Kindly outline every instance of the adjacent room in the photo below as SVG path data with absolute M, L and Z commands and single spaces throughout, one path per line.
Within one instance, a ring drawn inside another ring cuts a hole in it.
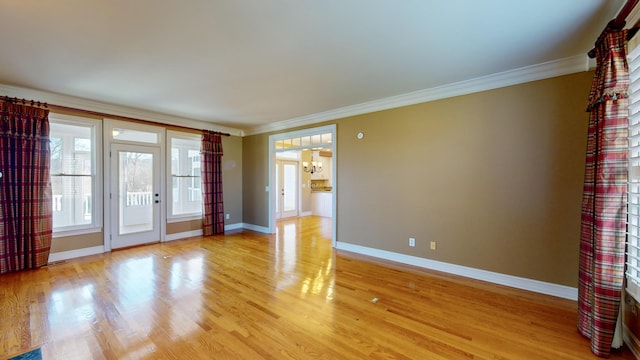
M 0 33 L 4 34 L 0 66 L 0 359 L 596 359 L 640 359 L 640 35 L 639 0 L 409 1 L 358 0 L 292 1 L 50 1 L 30 2 L 11 0 L 0 3 Z

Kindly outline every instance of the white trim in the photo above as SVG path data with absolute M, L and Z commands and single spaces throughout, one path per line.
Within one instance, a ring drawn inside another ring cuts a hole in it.
M 260 226 L 251 224 L 243 223 L 242 224 L 242 228 L 245 229 L 259 232 L 269 234 L 271 234 L 270 229 L 267 227 Z
M 228 231 L 240 229 L 243 229 L 243 223 L 236 223 L 234 224 L 225 225 L 223 230 Z
M 447 263 L 413 256 L 382 250 L 342 242 L 338 242 L 336 249 L 342 250 L 379 258 L 405 264 L 461 276 L 507 286 L 530 291 L 577 301 L 578 293 L 577 288 L 509 275 L 478 269 Z
M 198 230 L 194 230 L 185 232 L 170 234 L 166 234 L 164 242 L 166 242 L 181 239 L 198 236 L 202 236 L 203 234 L 202 228 Z
M 104 246 L 100 245 L 101 246 L 97 246 L 85 248 L 66 251 L 55 253 L 49 253 L 48 263 L 52 263 L 54 262 L 76 258 L 86 256 L 100 254 L 106 252 Z
M 309 211 L 305 212 L 301 212 L 299 215 L 299 217 L 304 217 L 313 215 L 312 212 L 313 211 Z
M 150 121 L 168 125 L 180 124 L 181 126 L 229 133 L 236 136 L 244 136 L 243 130 L 214 124 L 210 122 L 201 121 L 157 112 L 104 103 L 83 98 L 55 93 L 18 87 L 4 84 L 0 84 L 0 93 L 6 96 L 31 99 L 51 104 L 112 115 Z
M 413 92 L 331 110 L 258 126 L 244 131 L 244 135 L 251 135 L 287 129 L 327 121 L 384 110 L 410 105 L 499 88 L 533 81 L 545 79 L 589 70 L 589 58 L 583 54 L 516 69 L 481 77 Z

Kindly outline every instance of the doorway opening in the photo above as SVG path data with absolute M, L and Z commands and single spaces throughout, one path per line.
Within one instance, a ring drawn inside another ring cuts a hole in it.
M 337 146 L 336 139 L 336 125 L 320 127 L 273 135 L 269 136 L 269 185 L 267 189 L 270 193 L 269 200 L 269 232 L 276 233 L 276 220 L 289 217 L 313 215 L 331 218 L 332 228 L 332 244 L 335 248 L 337 242 L 336 233 L 336 173 Z

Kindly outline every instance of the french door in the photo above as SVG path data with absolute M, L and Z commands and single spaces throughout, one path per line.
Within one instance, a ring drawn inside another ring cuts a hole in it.
M 276 219 L 298 216 L 298 162 L 294 161 L 280 160 L 276 160 L 276 169 L 275 169 L 277 189 L 278 193 L 276 195 Z
M 159 147 L 113 143 L 111 147 L 111 187 L 110 191 L 111 209 L 111 248 L 120 248 L 160 241 L 160 200 L 160 151 Z

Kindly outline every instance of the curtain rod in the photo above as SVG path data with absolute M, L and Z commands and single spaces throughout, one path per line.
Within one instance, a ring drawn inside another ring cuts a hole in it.
M 637 4 L 639 0 L 627 0 L 627 2 L 614 19 L 609 22 L 598 37 L 596 41 L 596 46 L 602 38 L 612 31 L 618 31 L 624 28 L 626 24 L 626 18 L 632 11 Z M 627 35 L 627 40 L 630 40 L 636 33 L 640 25 L 640 21 L 630 29 Z M 588 52 L 588 56 L 591 58 L 595 58 L 596 54 L 596 50 L 595 47 Z
M 0 100 L 16 104 L 21 103 L 26 105 L 30 104 L 32 106 L 44 107 L 53 110 L 57 110 L 77 112 L 103 117 L 116 117 L 121 119 L 150 124 L 151 125 L 161 125 L 165 126 L 168 125 L 176 128 L 185 129 L 196 131 L 206 131 L 224 136 L 230 136 L 232 134 L 204 129 L 194 128 L 180 125 L 166 124 L 161 123 L 148 120 L 144 120 L 125 116 L 115 115 L 99 112 L 52 104 L 43 103 L 39 101 L 31 100 L 19 99 L 15 97 L 4 96 L 0 96 Z
M 48 104 L 47 103 L 43 103 L 39 101 L 22 99 L 15 97 L 12 98 L 7 96 L 2 96 L 1 95 L 0 100 L 11 103 L 16 104 L 23 103 L 21 104 L 47 108 L 48 108 Z

